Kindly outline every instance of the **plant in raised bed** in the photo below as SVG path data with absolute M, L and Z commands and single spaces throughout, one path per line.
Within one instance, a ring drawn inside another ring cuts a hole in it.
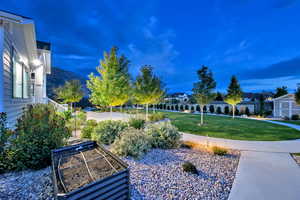
M 197 174 L 198 176 L 198 172 L 195 166 L 195 165 L 190 162 L 185 162 L 182 164 L 182 168 L 184 172 L 192 173 L 193 174 Z

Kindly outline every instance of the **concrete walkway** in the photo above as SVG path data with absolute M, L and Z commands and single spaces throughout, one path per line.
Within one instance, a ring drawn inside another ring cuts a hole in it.
M 293 124 L 281 122 L 279 121 L 263 120 L 270 123 L 277 124 L 285 126 L 299 130 L 300 130 L 300 125 Z
M 300 168 L 288 153 L 272 153 L 264 152 L 242 151 L 234 183 L 230 193 L 229 200 L 300 200 Z

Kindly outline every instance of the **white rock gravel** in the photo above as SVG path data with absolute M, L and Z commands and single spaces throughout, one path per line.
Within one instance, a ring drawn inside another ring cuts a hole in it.
M 159 149 L 155 149 L 146 154 L 141 160 L 135 160 L 131 158 L 124 158 L 123 160 L 129 164 L 130 168 L 131 194 L 132 199 L 158 200 L 163 199 L 195 199 L 222 200 L 228 198 L 235 176 L 239 158 L 239 151 L 231 151 L 232 155 L 226 156 L 218 156 L 205 152 L 182 148 L 182 149 L 163 150 Z M 195 175 L 182 171 L 182 165 L 185 161 L 189 161 L 194 164 L 197 168 L 199 175 Z
M 141 199 L 149 200 L 172 199 L 197 199 L 220 200 L 227 199 L 234 179 L 239 157 L 239 151 L 231 151 L 232 156 L 216 156 L 209 153 L 190 149 L 181 148 L 169 150 L 154 149 L 149 152 L 140 160 L 135 160 L 131 158 L 123 158 L 123 160 L 129 164 L 130 168 L 131 194 L 132 199 L 136 200 Z M 28 171 L 9 173 L 0 175 L 0 199 L 11 200 L 20 199 L 24 200 L 53 199 L 53 191 L 50 167 L 36 171 Z M 185 161 L 189 161 L 194 164 L 199 172 L 199 175 L 190 174 L 182 171 L 182 165 Z
M 29 170 L 24 171 L 20 172 L 15 172 L 3 174 L 0 175 L 0 200 L 38 200 L 42 199 L 49 200 L 55 199 L 53 197 L 53 191 L 50 167 L 44 169 L 35 171 Z

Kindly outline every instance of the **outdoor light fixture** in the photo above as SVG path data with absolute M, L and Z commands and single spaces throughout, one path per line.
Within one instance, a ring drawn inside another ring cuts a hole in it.
M 40 60 L 38 59 L 34 59 L 32 62 L 32 64 L 36 66 L 40 66 L 42 64 Z

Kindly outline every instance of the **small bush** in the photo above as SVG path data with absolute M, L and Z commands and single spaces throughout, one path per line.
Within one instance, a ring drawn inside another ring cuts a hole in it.
M 289 121 L 290 119 L 287 115 L 286 117 L 285 115 L 284 120 Z
M 163 113 L 153 113 L 153 114 L 149 116 L 149 120 L 153 122 L 159 121 L 165 119 L 166 117 L 167 116 Z
M 215 109 L 213 105 L 210 105 L 209 108 L 210 113 L 214 113 L 215 111 Z
M 151 148 L 150 137 L 147 135 L 141 130 L 136 129 L 132 128 L 128 128 L 123 130 L 120 136 L 116 139 L 112 145 L 111 151 L 116 154 L 122 156 L 131 156 L 135 158 L 139 158 Z
M 184 172 L 192 173 L 193 174 L 197 174 L 198 176 L 198 172 L 195 166 L 196 165 L 194 165 L 190 162 L 186 162 L 182 164 L 182 168 Z
M 130 118 L 128 123 L 130 127 L 137 128 L 135 129 L 140 129 L 144 128 L 145 122 L 145 120 L 140 118 Z
M 105 120 L 107 121 L 102 121 L 98 123 L 96 127 L 94 129 L 91 135 L 92 136 L 92 140 L 96 140 L 97 142 L 102 143 L 108 145 L 113 143 L 114 141 L 127 126 L 125 122 L 119 121 Z
M 222 112 L 221 107 L 217 107 L 217 112 L 216 110 L 217 114 L 222 114 Z
M 70 136 L 70 132 L 65 126 L 65 122 L 63 118 L 57 114 L 56 110 L 52 105 L 42 104 L 34 104 L 36 105 L 29 106 L 18 121 L 16 125 L 16 137 L 12 140 L 10 145 L 7 150 L 6 157 L 10 165 L 8 166 L 9 170 L 20 170 L 28 168 L 37 169 L 43 168 L 49 165 L 51 161 L 51 150 L 58 148 L 62 146 L 66 143 L 66 139 Z
M 294 120 L 299 120 L 299 115 L 292 115 L 291 119 Z
M 97 121 L 95 120 L 89 120 L 85 123 L 87 124 L 83 127 L 85 128 L 82 128 L 80 137 L 82 138 L 91 139 L 91 135 L 94 129 L 97 125 Z
M 219 155 L 222 156 L 227 154 L 228 150 L 224 148 L 215 146 L 211 148 L 213 149 L 212 150 L 215 155 Z
M 178 131 L 179 130 L 168 121 L 167 122 L 163 122 L 154 124 L 149 124 L 145 129 L 146 134 L 150 136 L 151 136 L 151 143 L 152 147 L 157 148 L 165 148 L 163 149 L 169 148 L 173 148 L 178 147 L 180 143 L 179 143 L 181 135 L 180 134 Z
M 249 116 L 250 116 L 250 111 L 248 107 L 246 107 L 245 112 L 246 115 Z
M 230 111 L 229 106 L 225 106 L 224 111 L 225 114 L 228 115 Z

